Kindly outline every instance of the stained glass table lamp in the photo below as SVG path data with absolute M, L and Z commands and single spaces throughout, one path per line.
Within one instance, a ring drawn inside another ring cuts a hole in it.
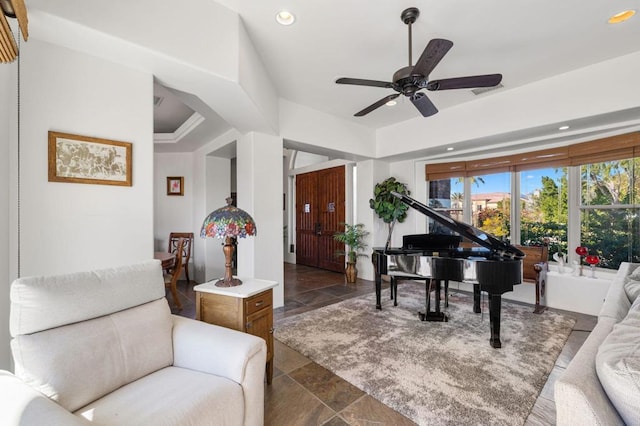
M 201 238 L 213 237 L 225 240 L 223 246 L 223 250 L 225 257 L 225 272 L 224 277 L 217 281 L 215 285 L 221 287 L 228 287 L 237 286 L 242 284 L 241 280 L 232 276 L 232 262 L 234 247 L 233 239 L 242 238 L 256 235 L 256 226 L 252 217 L 246 212 L 232 205 L 232 198 L 226 198 L 227 205 L 212 212 L 206 217 L 203 223 L 200 234 Z

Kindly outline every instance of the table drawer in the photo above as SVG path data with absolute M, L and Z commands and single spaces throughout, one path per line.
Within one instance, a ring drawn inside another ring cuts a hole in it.
M 267 291 L 245 299 L 245 315 L 249 315 L 260 310 L 272 305 L 272 291 Z

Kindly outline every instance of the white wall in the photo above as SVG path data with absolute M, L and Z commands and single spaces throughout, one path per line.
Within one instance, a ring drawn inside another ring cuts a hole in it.
M 236 130 L 231 130 L 193 152 L 194 161 L 193 166 L 193 222 L 198 234 L 204 218 L 213 210 L 224 205 L 224 200 L 231 184 L 230 181 L 220 185 L 220 191 L 225 191 L 218 196 L 210 191 L 216 191 L 216 185 L 212 186 L 207 179 L 214 179 L 208 167 L 209 163 L 208 156 L 214 156 L 217 151 L 236 151 L 228 148 L 235 145 L 235 140 L 240 136 Z M 197 282 L 207 282 L 207 267 L 206 262 L 219 263 L 215 257 L 218 250 L 212 249 L 207 252 L 207 247 L 214 243 L 212 239 L 204 239 L 196 236 L 194 240 L 194 264 L 195 272 L 194 276 Z M 221 248 L 219 257 L 223 259 Z
M 396 162 L 390 164 L 389 175 L 395 177 L 397 181 L 406 184 L 409 189 L 411 197 L 424 202 L 425 194 L 420 194 L 419 190 L 417 190 L 415 169 L 413 160 L 409 161 Z M 392 246 L 397 247 L 402 246 L 402 236 L 417 233 L 418 223 L 427 219 L 423 214 L 409 207 L 407 212 L 407 216 L 404 222 L 395 224 L 392 236 Z
M 9 288 L 13 277 L 10 271 L 10 228 L 9 221 L 11 200 L 8 184 L 0 185 L 0 369 L 11 369 L 11 360 L 9 344 L 10 339 L 9 330 Z M 15 132 L 10 131 L 12 127 L 10 117 L 11 111 L 16 109 L 14 93 L 15 93 L 15 65 L 8 65 L 2 64 L 0 68 L 0 182 L 10 182 L 10 170 L 11 158 L 9 146 L 9 142 Z
M 369 248 L 368 255 L 373 247 L 384 247 L 387 236 L 387 226 L 369 206 L 369 199 L 373 197 L 373 190 L 376 184 L 389 177 L 389 164 L 385 162 L 377 160 L 367 160 L 356 163 L 357 171 L 356 194 L 357 200 L 357 212 L 356 223 L 362 223 L 370 233 L 367 239 L 367 244 Z M 361 279 L 374 280 L 374 270 L 370 259 L 358 259 L 358 274 Z
M 277 281 L 279 285 L 273 289 L 274 307 L 284 306 L 284 285 L 283 256 L 281 247 L 283 227 L 282 214 L 282 161 L 283 143 L 281 138 L 257 133 L 250 133 L 239 137 L 237 148 L 237 181 L 238 207 L 248 212 L 256 220 L 257 236 L 238 240 L 238 275 Z
M 279 102 L 280 120 L 280 134 L 283 139 L 301 142 L 340 152 L 345 151 L 367 157 L 375 157 L 375 132 L 369 128 L 286 100 L 280 98 Z
M 168 247 L 169 232 L 194 232 L 195 227 L 193 221 L 193 153 L 155 153 L 154 158 L 154 235 L 156 251 L 166 251 Z M 167 195 L 166 186 L 166 177 L 184 177 L 184 196 Z
M 167 251 L 170 232 L 194 232 L 194 238 L 198 236 L 196 226 L 193 222 L 193 196 L 194 192 L 193 171 L 193 153 L 155 153 L 154 159 L 154 251 Z M 166 186 L 166 177 L 184 177 L 183 196 L 167 195 Z M 189 278 L 194 279 L 193 260 L 190 260 Z
M 21 78 L 22 82 L 22 120 L 24 124 L 22 133 L 21 192 L 21 275 L 52 274 L 128 264 L 149 259 L 153 257 L 153 145 L 152 110 L 153 80 L 152 75 L 36 40 L 31 40 L 22 46 Z M 47 182 L 47 134 L 49 130 L 64 132 L 133 143 L 133 187 Z
M 202 223 L 207 215 L 217 209 L 226 205 L 226 198 L 230 196 L 231 188 L 231 160 L 224 158 L 210 156 L 206 156 L 205 160 L 206 164 L 206 192 L 205 196 L 206 204 L 206 214 L 201 217 L 200 222 L 198 226 L 201 227 Z M 225 263 L 225 259 L 222 247 L 224 240 L 215 238 L 205 238 L 204 245 L 205 281 L 218 279 L 224 276 Z

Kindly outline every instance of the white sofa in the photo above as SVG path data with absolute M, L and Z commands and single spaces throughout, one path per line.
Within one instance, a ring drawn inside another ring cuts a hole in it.
M 599 314 L 597 324 L 564 372 L 555 383 L 554 394 L 557 425 L 640 425 L 640 269 L 640 264 L 622 263 L 609 289 L 606 298 Z
M 10 331 L 13 338 L 11 346 L 15 364 L 15 374 L 0 370 L 0 425 L 73 425 L 90 424 L 115 425 L 262 425 L 264 416 L 264 380 L 267 344 L 258 337 L 170 314 L 159 261 L 150 261 L 130 266 L 57 276 L 20 278 L 11 285 Z

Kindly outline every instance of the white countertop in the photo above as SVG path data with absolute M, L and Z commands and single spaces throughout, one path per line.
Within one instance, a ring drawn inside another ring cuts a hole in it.
M 203 292 L 236 297 L 241 298 L 247 298 L 277 286 L 278 282 L 274 281 L 243 277 L 236 277 L 242 281 L 242 285 L 231 287 L 216 287 L 215 284 L 218 280 L 214 280 L 194 286 L 194 291 L 199 292 Z

